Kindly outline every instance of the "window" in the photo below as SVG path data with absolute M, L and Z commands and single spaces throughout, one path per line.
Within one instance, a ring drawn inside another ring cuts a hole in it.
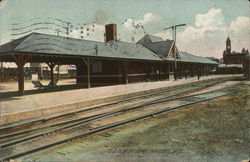
M 101 73 L 102 71 L 102 62 L 100 61 L 95 61 L 92 65 L 92 72 L 95 73 Z

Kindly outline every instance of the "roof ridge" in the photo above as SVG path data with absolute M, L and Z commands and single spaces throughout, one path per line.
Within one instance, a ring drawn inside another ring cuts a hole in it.
M 161 41 L 166 41 L 162 38 L 151 34 L 148 34 L 149 38 L 152 37 L 159 39 L 163 40 Z M 152 41 L 151 38 L 150 40 Z
M 159 38 L 163 39 L 161 37 L 153 35 L 154 34 L 147 34 L 147 35 Z
M 49 36 L 58 37 L 66 39 L 74 40 L 81 41 L 86 41 L 100 43 L 104 44 L 112 42 L 117 42 L 115 43 L 119 42 L 131 44 L 135 44 L 136 46 L 136 43 L 129 42 L 123 41 L 109 40 L 111 41 L 105 42 L 93 40 L 83 39 L 78 38 L 74 38 L 63 36 L 59 36 L 51 34 L 44 33 L 34 32 L 33 32 L 28 35 L 30 35 L 37 34 Z

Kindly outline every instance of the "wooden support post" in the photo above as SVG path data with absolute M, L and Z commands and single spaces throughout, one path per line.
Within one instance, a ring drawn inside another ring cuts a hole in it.
M 180 66 L 179 69 L 180 74 L 179 72 L 179 78 L 181 78 L 182 80 L 183 76 L 183 66 L 185 66 L 181 63 L 178 65 Z
M 159 81 L 162 80 L 161 74 L 162 72 L 162 67 L 161 62 L 159 66 L 158 64 L 158 79 Z
M 89 89 L 90 87 L 90 64 L 88 62 L 87 67 L 87 85 Z
M 195 65 L 191 64 L 191 77 L 194 77 L 194 66 Z
M 129 62 L 123 62 L 123 76 L 124 82 L 123 80 L 124 84 L 128 84 L 128 66 Z
M 206 65 L 206 73 L 207 77 L 209 74 L 208 69 L 208 65 Z
M 198 73 L 197 77 L 198 75 L 198 80 L 200 80 L 201 74 L 201 68 L 199 63 L 198 66 Z
M 172 62 L 170 62 L 170 67 L 171 79 L 170 77 L 171 80 L 176 78 L 174 78 L 175 76 L 174 72 L 175 74 L 174 69 L 174 63 Z
M 53 73 L 55 65 L 57 64 L 53 63 L 47 63 L 51 70 L 50 74 L 51 86 L 54 87 L 55 86 L 54 83 L 54 73 Z
M 83 57 L 83 60 L 85 64 L 87 67 L 87 87 L 90 88 L 91 86 L 90 78 L 91 76 L 90 70 L 90 66 L 94 61 L 94 59 L 86 58 L 85 60 Z
M 186 80 L 188 76 L 188 64 L 184 64 L 184 74 Z
M 42 80 L 44 78 L 43 73 L 42 64 L 39 64 L 40 76 L 40 80 Z
M 29 56 L 23 55 L 14 55 L 15 62 L 18 68 L 18 88 L 19 96 L 23 96 L 24 94 L 24 65 L 26 64 L 28 57 Z
M 58 64 L 57 79 L 58 80 L 59 80 L 60 70 L 60 65 Z
M 204 65 L 201 64 L 201 72 L 202 72 L 201 76 L 205 76 Z
M 19 96 L 23 96 L 24 94 L 24 67 L 21 65 L 19 65 L 18 68 L 18 82 Z
M 146 80 L 147 83 L 150 79 L 150 67 L 151 67 L 150 63 L 147 63 L 146 61 L 145 66 Z
M 200 76 L 203 76 L 203 67 L 201 63 L 200 66 Z
M 170 80 L 170 66 L 171 68 L 170 62 L 167 62 L 166 67 L 167 65 L 167 70 L 168 74 L 167 79 Z
M 76 82 L 78 84 L 83 84 L 84 82 L 84 76 L 83 78 L 84 74 L 84 71 L 83 70 L 85 69 L 85 65 L 83 64 L 76 64 L 77 73 Z
M 76 68 L 76 84 L 80 83 L 79 82 L 79 74 L 80 76 L 79 72 L 79 68 L 80 68 L 78 64 L 75 64 Z
M 2 78 L 4 77 L 3 72 L 3 62 L 1 60 L 1 81 L 2 83 L 4 79 Z
M 118 83 L 122 83 L 122 77 L 119 76 L 122 76 L 122 62 L 119 61 L 118 64 L 118 76 L 119 74 L 118 79 Z

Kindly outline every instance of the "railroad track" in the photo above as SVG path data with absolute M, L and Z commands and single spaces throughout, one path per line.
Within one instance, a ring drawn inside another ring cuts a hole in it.
M 186 88 L 180 87 L 168 89 L 146 94 L 144 95 L 137 96 L 124 99 L 109 103 L 101 105 L 95 106 L 89 108 L 85 108 L 69 112 L 57 114 L 58 115 L 52 115 L 48 117 L 43 117 L 35 119 L 29 120 L 12 124 L 9 124 L 4 126 L 0 126 L 0 131 L 2 131 L 14 129 L 20 127 L 27 126 L 38 123 L 43 123 L 52 120 L 76 114 L 99 109 L 104 108 L 111 106 L 117 105 L 123 103 L 129 102 L 140 99 L 145 98 L 150 98 L 150 97 L 159 95 L 170 92 L 175 92 L 171 95 L 174 96 L 181 94 L 185 92 L 187 93 L 191 91 L 199 90 L 200 89 L 209 87 L 214 85 L 220 83 L 230 80 L 231 79 L 224 79 L 217 81 L 219 80 L 212 81 L 205 83 L 199 83 L 189 86 Z M 0 138 L 1 140 L 1 136 L 0 134 Z
M 41 124 L 44 124 L 44 122 L 60 118 L 78 114 L 80 113 L 84 113 L 95 110 L 108 108 L 108 107 L 120 104 L 128 103 L 134 100 L 134 101 L 139 99 L 146 98 L 151 99 L 153 95 L 154 97 L 157 96 L 158 98 L 157 100 L 153 99 L 153 102 L 166 98 L 169 99 L 179 95 L 206 88 L 222 82 L 226 80 L 223 80 L 219 81 L 215 81 L 203 84 L 202 85 L 198 84 L 194 85 L 184 88 L 177 88 L 165 90 L 144 95 L 129 98 L 110 103 L 92 107 L 86 109 L 82 109 L 75 111 L 67 113 L 64 113 L 57 115 L 49 117 L 36 119 L 35 120 L 27 121 L 0 127 L 0 131 L 11 130 L 9 131 L 15 130 L 14 134 L 13 132 L 8 134 L 4 133 L 4 135 L 0 134 L 0 141 L 5 138 L 8 137 L 16 136 L 29 133 L 30 132 L 34 132 L 40 130 L 42 130 L 55 127 L 57 126 L 70 124 L 76 122 L 88 120 L 90 118 L 97 117 L 101 115 L 89 116 L 75 119 L 71 120 L 68 119 L 68 120 L 60 122 L 56 122 L 52 124 L 41 127 L 23 130 L 25 127 L 34 124 L 41 122 Z M 133 106 L 134 107 L 138 107 L 143 106 L 144 103 L 140 103 Z M 160 98 L 159 99 L 158 95 L 164 95 L 164 97 Z M 23 129 L 20 131 L 16 131 L 15 128 L 18 130 L 19 129 Z M 146 104 L 150 103 L 147 100 Z M 2 147 L 1 142 L 0 144 Z
M 182 95 L 192 91 L 197 90 L 203 89 L 208 86 L 211 86 L 220 82 L 213 82 L 207 85 L 199 86 L 190 86 L 194 88 L 192 88 L 177 92 L 168 96 L 162 96 L 131 106 L 120 109 L 92 115 L 73 122 L 68 121 L 59 123 L 60 127 L 55 126 L 56 129 L 47 130 L 42 132 L 33 134 L 20 138 L 1 143 L 0 159 L 1 161 L 20 157 L 26 155 L 54 146 L 62 144 L 66 142 L 74 140 L 85 136 L 103 131 L 132 122 L 133 121 L 142 119 L 156 115 L 162 113 L 178 109 L 202 102 L 204 102 L 216 98 L 234 93 L 244 90 L 244 86 L 240 85 L 236 85 L 209 92 L 191 95 L 183 96 Z M 56 138 L 52 138 L 52 140 L 45 139 L 47 138 L 51 138 L 50 134 L 58 132 L 58 131 L 62 131 L 64 135 L 72 131 L 72 132 L 76 132 L 67 136 L 60 137 L 59 133 Z M 10 134 L 2 135 L 2 139 L 13 137 L 15 133 L 20 135 L 21 132 L 15 132 Z M 166 109 L 166 103 L 170 101 L 175 101 L 181 102 L 176 105 L 168 106 Z M 129 117 L 120 118 L 124 120 L 117 120 L 117 117 L 122 116 L 127 113 L 128 114 L 130 113 Z M 104 122 L 108 118 L 114 117 L 113 122 Z M 136 111 L 140 111 L 139 115 L 133 115 Z M 22 146 L 17 144 L 22 143 Z M 36 145 L 37 142 L 41 145 Z M 29 147 L 35 145 L 31 148 Z

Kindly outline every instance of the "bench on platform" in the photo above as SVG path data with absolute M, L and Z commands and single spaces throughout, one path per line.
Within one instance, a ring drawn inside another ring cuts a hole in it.
M 40 88 L 38 89 L 43 88 L 47 86 L 45 86 L 39 81 L 32 81 L 32 83 L 33 83 L 35 88 Z
M 52 87 L 55 86 L 54 87 L 58 85 L 56 85 L 58 81 L 59 80 L 54 80 L 53 82 L 54 82 L 53 86 L 52 86 L 52 81 L 50 81 L 50 84 L 49 82 L 48 87 Z

